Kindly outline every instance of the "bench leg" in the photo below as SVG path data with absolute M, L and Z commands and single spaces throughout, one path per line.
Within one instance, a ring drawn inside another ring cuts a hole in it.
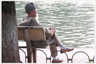
M 35 50 L 33 53 L 33 63 L 36 63 L 37 62 L 36 58 L 37 60 L 36 56 L 36 48 L 32 48 L 32 50 Z
M 28 59 L 28 63 L 32 63 L 32 54 L 30 54 L 32 50 L 31 46 L 30 37 L 29 39 L 28 29 L 26 29 L 24 30 L 25 34 L 25 39 L 27 47 L 27 51 Z
M 30 56 L 30 54 L 32 50 L 30 47 L 27 47 L 27 51 L 28 59 L 28 63 L 32 63 L 32 53 Z

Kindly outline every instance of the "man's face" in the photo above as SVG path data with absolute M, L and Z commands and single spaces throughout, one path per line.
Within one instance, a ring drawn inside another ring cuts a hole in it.
M 31 15 L 32 17 L 36 17 L 37 16 L 37 12 L 35 8 L 34 10 L 31 11 Z

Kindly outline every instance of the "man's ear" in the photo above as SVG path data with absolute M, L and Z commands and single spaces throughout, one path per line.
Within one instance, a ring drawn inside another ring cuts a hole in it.
M 32 15 L 31 11 L 28 15 L 29 16 L 31 16 Z
M 30 17 L 31 14 L 32 13 L 28 14 Z

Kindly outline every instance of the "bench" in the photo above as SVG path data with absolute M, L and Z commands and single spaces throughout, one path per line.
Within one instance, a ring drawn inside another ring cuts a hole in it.
M 18 30 L 18 40 L 24 40 L 26 42 L 27 48 L 26 46 L 27 50 L 27 54 L 28 56 L 30 55 L 30 56 L 31 57 L 28 57 L 28 63 L 31 63 L 32 61 L 32 53 L 31 55 L 30 54 L 32 52 L 32 50 L 36 50 L 36 48 L 46 48 L 46 46 L 48 46 L 46 39 L 44 28 L 40 26 L 17 26 Z M 33 62 L 36 63 L 36 51 L 34 51 L 33 54 Z M 23 48 L 22 46 L 21 48 Z M 19 48 L 20 48 L 20 47 L 19 46 Z

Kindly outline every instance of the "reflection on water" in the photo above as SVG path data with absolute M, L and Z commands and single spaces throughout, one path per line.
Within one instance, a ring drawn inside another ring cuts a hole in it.
M 47 2 L 41 1 L 37 1 L 33 3 L 36 3 L 34 4 L 38 6 L 37 9 L 38 14 L 39 18 L 38 21 L 39 19 L 40 24 L 46 28 L 52 27 L 56 28 L 56 31 L 58 32 L 56 32 L 59 38 L 63 43 L 65 46 L 70 47 L 76 47 L 89 46 L 87 45 L 93 46 L 91 45 L 95 43 L 93 43 L 94 41 L 94 29 L 95 31 L 94 24 L 94 3 L 90 2 L 89 3 L 83 2 L 84 3 L 76 2 L 71 2 L 61 1 L 57 1 L 53 2 L 55 1 Z M 18 1 L 18 3 L 16 0 L 16 11 L 18 24 L 19 24 L 21 20 L 27 16 L 24 12 L 25 11 L 24 8 L 25 4 L 29 2 Z

